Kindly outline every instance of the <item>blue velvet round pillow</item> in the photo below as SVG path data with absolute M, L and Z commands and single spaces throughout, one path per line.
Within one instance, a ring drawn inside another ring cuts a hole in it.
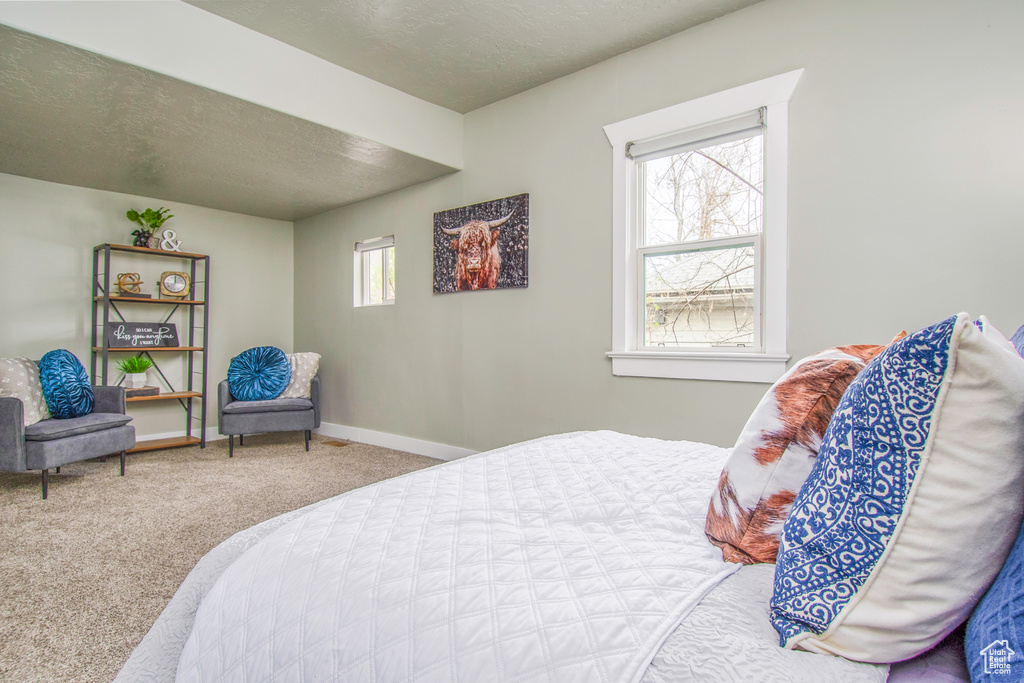
M 231 395 L 237 400 L 246 401 L 271 400 L 281 394 L 290 383 L 291 375 L 291 366 L 282 349 L 270 346 L 263 346 L 246 350 L 231 360 L 227 374 L 228 383 Z
M 92 413 L 94 404 L 94 394 L 86 371 L 76 356 L 65 349 L 47 352 L 39 362 L 39 374 L 43 395 L 51 416 L 58 419 L 67 419 L 79 417 Z

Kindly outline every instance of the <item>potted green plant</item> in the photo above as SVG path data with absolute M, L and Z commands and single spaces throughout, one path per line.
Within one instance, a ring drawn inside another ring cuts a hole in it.
M 133 209 L 129 209 L 126 214 L 126 218 L 142 227 L 130 233 L 135 237 L 133 246 L 156 248 L 149 243 L 154 234 L 168 219 L 172 218 L 174 214 L 169 214 L 169 209 L 162 207 L 156 210 L 148 208 L 141 213 Z
M 131 356 L 123 359 L 117 362 L 118 367 L 125 373 L 125 380 L 127 388 L 135 389 L 146 387 L 146 371 L 154 365 L 150 358 L 143 356 Z

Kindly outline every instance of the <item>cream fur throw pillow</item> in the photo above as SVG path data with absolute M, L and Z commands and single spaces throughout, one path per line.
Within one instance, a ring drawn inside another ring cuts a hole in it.
M 886 347 L 878 345 L 851 345 L 830 349 L 802 359 L 772 386 L 751 415 L 721 474 L 718 489 L 712 497 L 707 515 L 705 533 L 712 543 L 723 550 L 723 560 L 744 564 L 775 563 L 782 529 L 793 501 L 812 468 L 827 427 L 844 392 L 857 375 Z M 906 335 L 903 331 L 894 342 Z

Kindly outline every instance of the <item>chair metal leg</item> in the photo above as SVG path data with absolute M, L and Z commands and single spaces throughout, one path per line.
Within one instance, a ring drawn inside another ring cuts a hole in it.
M 310 450 L 309 445 L 311 435 L 311 431 L 309 430 L 305 430 L 304 434 L 305 438 L 305 449 L 307 452 Z
M 44 469 L 42 472 L 42 499 L 47 499 L 48 493 L 48 469 Z
M 58 474 L 60 474 L 61 470 L 60 466 L 55 468 L 55 473 Z
M 229 458 L 233 457 L 234 435 L 229 435 Z
M 239 436 L 239 444 L 240 446 L 244 446 L 244 436 L 245 435 L 241 434 Z
M 126 452 L 121 450 L 120 455 L 120 476 L 124 476 L 125 472 Z

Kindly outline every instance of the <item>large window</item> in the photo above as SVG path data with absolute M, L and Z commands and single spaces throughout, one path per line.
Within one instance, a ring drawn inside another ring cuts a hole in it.
M 760 110 L 755 116 L 732 121 L 729 134 L 717 134 L 719 129 L 702 129 L 688 134 L 693 141 L 666 140 L 639 154 L 631 145 L 627 152 L 639 166 L 639 249 L 643 309 L 639 334 L 643 347 L 670 347 L 684 349 L 724 348 L 761 350 L 761 295 L 760 268 L 764 183 L 763 135 Z
M 354 270 L 354 281 L 353 285 L 355 306 L 369 306 L 387 304 L 393 304 L 395 299 L 395 259 L 394 236 L 390 236 L 355 243 Z
M 615 244 L 612 370 L 620 375 L 772 382 L 786 370 L 786 186 L 788 101 L 802 72 L 796 71 L 678 105 L 604 127 L 613 148 L 613 223 Z

